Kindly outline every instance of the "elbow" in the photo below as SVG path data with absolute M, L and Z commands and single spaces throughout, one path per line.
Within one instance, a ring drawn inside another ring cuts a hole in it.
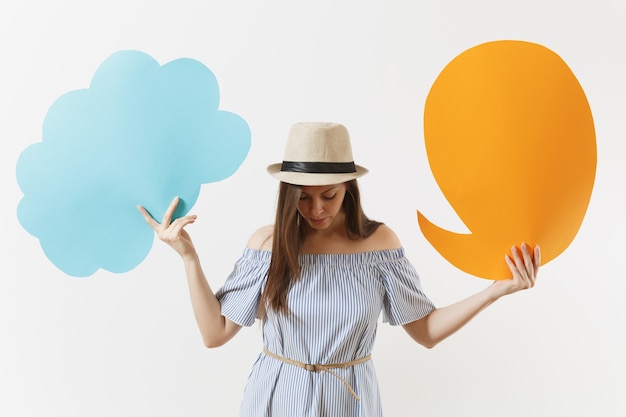
M 204 343 L 204 347 L 208 349 L 214 349 L 224 345 L 224 342 L 213 340 L 205 340 Z
M 432 340 L 421 340 L 423 341 L 418 341 L 419 344 L 427 349 L 432 349 L 436 346 L 438 345 L 438 341 Z
M 434 334 L 429 324 L 428 316 L 427 316 L 419 320 L 403 325 L 404 329 L 414 341 L 423 347 L 430 349 L 434 348 L 442 339 L 436 334 Z
M 207 348 L 217 348 L 227 343 L 239 330 L 241 326 L 232 322 L 228 321 L 222 316 L 222 322 L 208 326 L 200 328 L 201 333 L 204 346 Z
M 216 337 L 204 337 L 203 339 L 203 343 L 205 347 L 211 349 L 223 346 L 226 342 L 227 341 L 222 338 Z
M 438 346 L 439 340 L 429 337 L 426 335 L 419 334 L 419 335 L 415 334 L 411 334 L 412 339 L 417 343 L 423 347 L 429 349 L 433 349 L 437 344 Z

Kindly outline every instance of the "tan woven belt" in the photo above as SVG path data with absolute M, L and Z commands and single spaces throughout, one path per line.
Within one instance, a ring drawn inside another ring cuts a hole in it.
M 369 361 L 371 359 L 371 355 L 366 356 L 352 361 L 333 364 L 307 364 L 280 356 L 271 352 L 267 348 L 263 348 L 263 352 L 267 355 L 282 362 L 302 368 L 308 371 L 315 372 L 323 371 L 328 373 L 339 379 L 348 389 L 354 398 L 358 401 L 360 401 L 359 397 L 346 380 L 330 369 L 346 368 Z

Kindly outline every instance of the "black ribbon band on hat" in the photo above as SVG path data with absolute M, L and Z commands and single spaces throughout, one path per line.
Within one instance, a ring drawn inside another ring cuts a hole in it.
M 282 161 L 281 172 L 313 173 L 352 173 L 356 172 L 356 168 L 354 162 L 302 162 Z

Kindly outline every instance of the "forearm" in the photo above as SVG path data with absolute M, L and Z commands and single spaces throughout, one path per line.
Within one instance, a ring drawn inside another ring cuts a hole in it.
M 181 257 L 184 263 L 194 315 L 205 345 L 210 348 L 222 345 L 232 338 L 241 327 L 221 315 L 221 305 L 209 285 L 202 270 L 196 251 L 189 235 L 185 230 L 184 227 L 195 222 L 196 215 L 188 215 L 172 220 L 173 214 L 179 202 L 178 196 L 172 200 L 163 217 L 161 224 L 155 220 L 143 206 L 137 207 L 147 223 L 157 234 L 159 238 L 173 248 Z
M 208 347 L 215 347 L 220 346 L 225 343 L 234 335 L 231 322 L 227 321 L 221 314 L 221 306 L 219 302 L 207 281 L 196 253 L 183 258 L 194 316 L 201 334 L 204 344 Z
M 431 348 L 459 330 L 479 313 L 500 297 L 491 285 L 485 289 L 467 298 L 445 307 L 435 309 L 427 316 L 417 321 L 404 325 L 405 329 L 414 340 L 426 347 Z
M 516 247 L 512 248 L 511 256 L 506 255 L 505 260 L 512 274 L 512 279 L 494 281 L 491 285 L 482 291 L 452 305 L 435 310 L 425 317 L 412 323 L 406 324 L 404 328 L 414 340 L 427 347 L 433 347 L 460 329 L 485 308 L 504 295 L 511 294 L 521 290 L 525 290 L 534 286 L 541 263 L 541 253 L 538 245 L 533 249 L 532 254 L 528 245 L 523 243 L 520 249 Z

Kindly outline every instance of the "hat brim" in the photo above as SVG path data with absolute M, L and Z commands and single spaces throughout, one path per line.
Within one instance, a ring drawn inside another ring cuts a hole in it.
M 275 178 L 279 180 L 290 184 L 308 186 L 329 185 L 343 183 L 360 177 L 370 172 L 365 168 L 355 164 L 356 172 L 344 173 L 313 173 L 289 172 L 281 171 L 282 163 L 278 163 L 267 166 L 267 172 Z

